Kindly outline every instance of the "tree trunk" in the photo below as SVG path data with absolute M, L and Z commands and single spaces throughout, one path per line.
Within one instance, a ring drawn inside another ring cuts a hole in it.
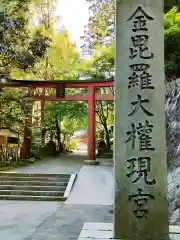
M 41 146 L 44 147 L 45 146 L 45 142 L 46 130 L 44 127 L 41 131 Z
M 20 153 L 21 159 L 29 159 L 31 156 L 32 140 L 32 132 L 31 128 L 32 124 L 32 105 L 33 105 L 30 101 L 26 106 L 26 117 L 24 129 L 24 136 L 23 145 L 21 149 L 21 155 Z
M 61 148 L 61 143 L 60 132 L 60 128 L 59 123 L 57 117 L 56 118 L 56 123 L 55 121 L 56 129 L 56 137 L 58 144 L 58 148 L 60 154 Z
M 107 148 L 109 151 L 111 148 L 110 139 L 110 135 L 106 124 L 104 126 L 105 132 L 105 136 Z

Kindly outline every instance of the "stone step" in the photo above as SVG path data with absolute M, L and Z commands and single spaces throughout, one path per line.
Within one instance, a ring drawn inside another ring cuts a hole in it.
M 63 201 L 65 200 L 64 197 L 60 196 L 35 196 L 19 195 L 0 195 L 0 200 L 17 200 L 21 201 L 19 200 L 24 201 Z
M 23 191 L 21 190 L 27 191 L 25 190 L 30 191 L 58 191 L 65 192 L 66 188 L 65 186 L 42 186 L 34 185 L 36 186 L 20 185 L 0 185 L 0 190 L 18 190 Z
M 47 178 L 52 177 L 68 178 L 70 178 L 71 174 L 60 174 L 44 173 L 24 173 L 16 172 L 18 173 L 14 172 L 0 172 L 0 177 L 3 176 L 8 176 L 12 177 L 10 176 L 21 177 L 49 177 Z
M 0 190 L 0 196 L 5 195 L 18 195 L 33 196 L 61 196 L 61 198 L 64 194 L 64 191 L 35 191 L 29 190 L 31 191 L 25 190 L 26 191 L 22 190 Z
M 64 201 L 68 196 L 73 184 L 77 174 L 37 174 L 31 173 L 33 174 L 19 173 L 4 173 L 0 172 L 0 200 L 13 200 L 46 201 Z
M 7 180 L 12 181 L 46 181 L 61 182 L 59 181 L 68 182 L 69 180 L 69 178 L 53 177 L 39 177 L 33 176 L 35 177 L 31 177 L 25 176 L 27 177 L 15 176 L 0 176 L 0 182 L 3 181 Z
M 13 180 L 2 180 L 0 181 L 0 185 L 14 185 L 21 186 L 19 185 L 32 186 L 57 186 L 61 187 L 62 186 L 66 187 L 68 183 L 69 182 L 57 181 L 53 181 L 55 182 L 51 181 L 50 182 L 48 181 L 34 181 L 31 179 L 29 179 L 25 181 L 20 181 L 16 180 L 12 181 Z

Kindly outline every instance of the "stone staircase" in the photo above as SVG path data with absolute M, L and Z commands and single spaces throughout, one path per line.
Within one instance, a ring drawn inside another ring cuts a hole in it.
M 13 173 L 4 173 L 0 172 L 0 200 L 18 200 L 41 201 L 62 201 L 66 200 L 70 192 L 76 177 L 76 174 L 45 174 Z

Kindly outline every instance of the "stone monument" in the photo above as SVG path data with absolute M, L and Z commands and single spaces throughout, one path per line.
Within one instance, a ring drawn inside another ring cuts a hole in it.
M 169 235 L 168 212 L 167 187 L 166 153 L 165 134 L 165 123 L 164 104 L 165 100 L 164 73 L 164 26 L 163 22 L 164 4 L 164 0 L 116 0 L 116 69 L 115 92 L 115 177 L 116 175 L 115 190 L 114 223 L 114 239 L 142 240 L 167 240 Z

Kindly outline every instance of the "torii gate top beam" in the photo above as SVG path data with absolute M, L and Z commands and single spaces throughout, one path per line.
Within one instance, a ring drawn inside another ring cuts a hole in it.
M 66 88 L 87 88 L 92 86 L 93 87 L 113 87 L 114 85 L 114 79 L 109 79 L 111 80 L 66 80 L 48 81 L 42 81 L 36 80 L 38 81 L 32 80 L 9 80 L 11 81 L 4 86 L 9 87 L 17 88 L 22 87 L 41 88 L 57 88 L 55 87 L 59 84 L 63 84 L 65 87 Z

